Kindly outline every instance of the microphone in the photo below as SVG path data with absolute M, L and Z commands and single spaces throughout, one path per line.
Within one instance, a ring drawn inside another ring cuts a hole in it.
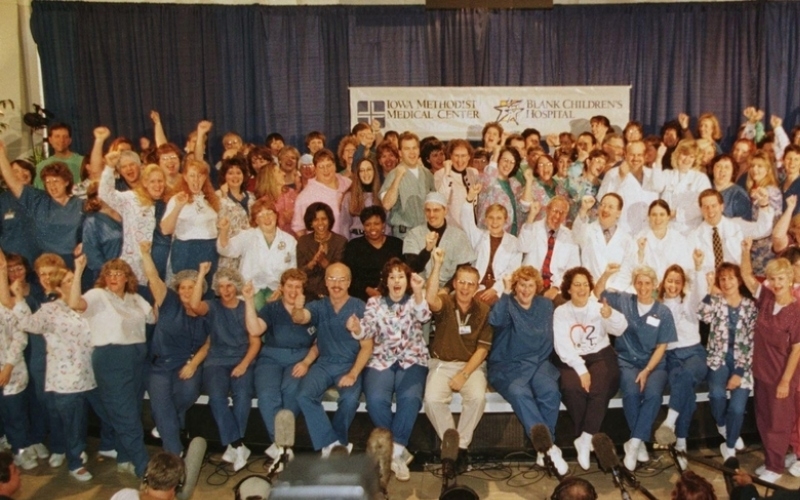
M 191 441 L 187 449 L 184 461 L 185 465 L 185 478 L 182 486 L 177 494 L 178 500 L 188 500 L 192 495 L 197 483 L 200 471 L 205 457 L 207 446 L 206 440 L 202 437 L 194 437 Z
M 611 472 L 614 484 L 620 491 L 622 500 L 631 500 L 631 496 L 626 490 L 621 478 L 620 467 L 620 462 L 612 441 L 605 433 L 597 433 L 592 436 L 592 443 L 598 462 L 599 467 L 606 473 Z
M 715 461 L 689 453 L 684 453 L 684 456 L 690 461 L 705 465 L 725 474 L 735 475 L 737 470 L 720 464 Z M 766 481 L 762 480 L 757 476 L 749 474 L 753 483 L 777 491 L 797 491 Z
M 679 459 L 679 453 L 683 453 L 676 450 L 675 445 L 677 438 L 673 430 L 665 425 L 662 425 L 656 430 L 655 435 L 656 442 L 661 446 L 667 448 L 670 456 L 672 459 L 679 473 L 684 472 L 685 468 Z
M 531 427 L 531 441 L 536 452 L 542 455 L 544 459 L 545 466 L 550 476 L 555 476 L 559 481 L 563 480 L 564 476 L 558 472 L 549 454 L 550 449 L 553 447 L 553 442 L 548 428 L 543 424 L 537 424 Z
M 366 447 L 367 454 L 375 461 L 378 469 L 379 485 L 384 497 L 388 498 L 388 484 L 390 480 L 391 472 L 391 465 L 393 450 L 393 436 L 390 430 L 383 428 L 375 428 L 370 434 Z
M 281 453 L 280 457 L 271 464 L 268 474 L 268 480 L 272 480 L 276 474 L 283 470 L 284 465 L 292 458 L 292 454 L 291 449 L 294 445 L 295 437 L 295 418 L 293 412 L 287 409 L 282 409 L 276 413 L 275 422 L 275 443 Z

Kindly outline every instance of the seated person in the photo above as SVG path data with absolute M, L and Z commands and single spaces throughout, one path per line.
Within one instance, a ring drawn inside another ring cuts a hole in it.
M 161 451 L 154 455 L 148 463 L 140 490 L 129 488 L 121 490 L 111 497 L 111 500 L 173 500 L 177 495 L 179 489 L 183 487 L 186 476 L 185 464 L 180 457 L 169 452 Z
M 387 213 L 381 206 L 372 205 L 361 210 L 359 217 L 364 227 L 364 235 L 349 241 L 345 247 L 343 263 L 351 269 L 353 276 L 349 291 L 350 295 L 365 301 L 379 294 L 377 290 L 380 279 L 380 274 L 383 267 L 392 257 L 402 257 L 403 240 L 385 234 Z

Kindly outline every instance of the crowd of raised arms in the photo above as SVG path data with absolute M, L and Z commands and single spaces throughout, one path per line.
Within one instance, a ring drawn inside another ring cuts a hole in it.
M 604 115 L 591 118 L 591 131 L 543 136 L 534 128 L 510 134 L 498 123 L 485 124 L 482 145 L 381 130 L 379 123 L 358 123 L 332 152 L 322 132 L 308 133 L 302 152 L 272 133 L 264 145 L 246 144 L 235 132 L 224 133 L 222 160 L 207 162 L 206 142 L 213 123 L 201 120 L 182 148 L 167 140 L 158 113 L 153 111 L 154 139 L 115 140 L 106 126 L 95 128 L 92 150 L 84 157 L 72 151 L 70 127 L 52 123 L 47 134 L 53 154 L 37 165 L 10 159 L 0 142 L 0 169 L 7 188 L 0 196 L 0 367 L 2 433 L 20 468 L 31 469 L 46 457 L 53 468 L 67 462 L 72 477 L 84 482 L 93 477 L 84 464 L 89 405 L 101 421 L 100 455 L 116 458 L 118 470 L 142 476 L 148 463 L 141 416 L 145 389 L 164 450 L 178 455 L 184 451 L 185 414 L 202 392 L 207 395 L 225 452 L 222 458 L 239 471 L 248 461 L 245 431 L 254 396 L 271 441 L 275 439 L 275 415 L 284 408 L 304 417 L 314 449 L 326 457 L 336 445 L 352 449 L 347 435 L 363 392 L 371 422 L 393 432 L 392 468 L 398 480 L 408 480 L 412 455 L 406 447 L 421 408 L 441 439 L 449 428 L 459 431 L 459 466 L 468 466 L 468 448 L 484 410 L 488 384 L 509 403 L 528 434 L 541 423 L 554 435 L 561 403 L 571 419 L 578 465 L 589 468 L 593 435 L 600 432 L 610 399 L 620 392 L 631 439 L 624 443 L 624 466 L 631 470 L 649 459 L 647 449 L 667 385 L 670 393 L 668 415 L 655 431 L 685 450 L 699 383 L 707 383 L 710 409 L 722 438 L 721 457 L 730 458 L 745 446 L 740 437 L 746 402 L 752 393 L 765 459 L 760 478 L 774 483 L 786 470 L 800 477 L 799 383 L 800 298 L 800 126 L 786 133 L 779 118 L 748 107 L 730 154 L 720 148 L 721 127 L 713 113 L 698 116 L 694 132 L 685 113 L 663 125 L 660 136 L 644 136 L 642 124 L 631 120 L 618 134 Z M 330 420 L 320 401 L 330 386 L 338 390 L 337 410 Z M 555 444 L 546 453 L 562 475 L 569 468 Z M 449 406 L 454 392 L 460 393 L 462 410 L 456 426 Z M 286 451 L 273 443 L 265 453 L 274 460 Z

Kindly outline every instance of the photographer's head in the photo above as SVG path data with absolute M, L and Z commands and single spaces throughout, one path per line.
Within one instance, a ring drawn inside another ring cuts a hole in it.
M 8 452 L 0 452 L 0 495 L 7 496 L 11 496 L 19 490 L 21 485 L 21 477 L 19 469 L 15 464 L 13 455 Z

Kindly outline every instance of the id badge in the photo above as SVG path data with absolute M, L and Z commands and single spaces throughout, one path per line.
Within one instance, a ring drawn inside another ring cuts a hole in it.
M 659 327 L 661 321 L 659 318 L 652 316 L 648 316 L 646 320 L 646 324 L 655 327 Z
M 459 334 L 462 335 L 467 335 L 471 334 L 471 326 L 469 325 L 462 325 L 464 326 L 459 326 Z

